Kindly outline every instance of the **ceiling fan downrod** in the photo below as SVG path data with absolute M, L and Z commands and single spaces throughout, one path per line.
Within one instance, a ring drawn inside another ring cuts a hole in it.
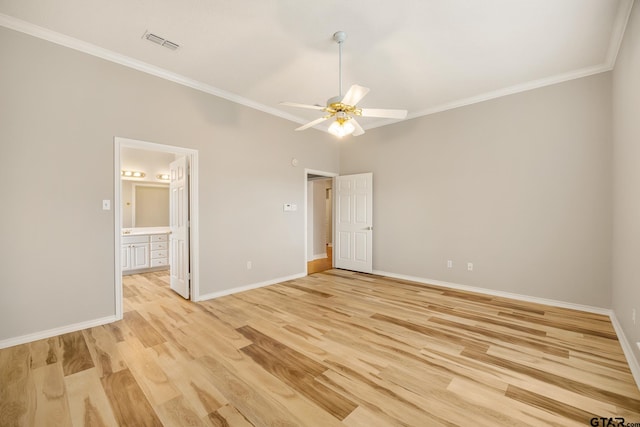
M 347 34 L 343 31 L 339 31 L 333 34 L 333 39 L 338 43 L 339 49 L 339 98 L 342 98 L 342 43 L 346 40 Z

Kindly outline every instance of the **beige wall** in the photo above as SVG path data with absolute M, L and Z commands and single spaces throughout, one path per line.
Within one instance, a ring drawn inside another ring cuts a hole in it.
M 143 181 L 121 180 L 121 200 L 122 222 L 122 228 L 132 228 L 134 220 L 134 206 L 136 211 L 135 213 L 136 227 L 143 227 L 150 226 L 145 223 L 149 220 L 157 226 L 169 226 L 168 184 L 146 183 Z M 145 209 L 147 203 L 140 204 L 139 190 L 141 185 L 150 185 L 155 187 L 144 187 L 147 188 L 165 188 L 167 208 L 161 211 L 154 207 L 154 202 L 151 203 L 149 208 Z M 142 217 L 139 215 L 142 208 Z M 134 186 L 136 190 L 134 193 Z
M 374 172 L 375 269 L 383 271 L 601 307 L 613 307 L 630 342 L 640 341 L 639 329 L 630 322 L 630 311 L 640 299 L 637 265 L 640 174 L 637 169 L 639 124 L 640 18 L 635 6 L 615 72 L 594 76 L 457 109 L 377 129 L 340 145 L 327 135 L 314 131 L 294 133 L 292 123 L 111 63 L 0 27 L 0 148 L 3 209 L 0 214 L 0 266 L 3 272 L 0 290 L 0 340 L 114 315 L 114 211 L 101 211 L 101 199 L 113 199 L 113 136 L 117 136 L 197 149 L 200 157 L 200 210 L 201 294 L 207 294 L 304 272 L 304 211 L 282 213 L 282 203 L 304 204 L 305 168 L 345 173 Z M 466 272 L 466 262 L 474 262 L 474 272 Z M 299 158 L 299 167 L 291 167 L 291 157 Z M 446 269 L 446 259 L 454 260 L 454 269 Z M 252 261 L 253 270 L 246 270 L 246 261 Z
M 321 179 L 313 181 L 314 208 L 313 241 L 313 255 L 315 256 L 326 255 L 327 233 L 327 225 L 326 196 L 326 190 L 332 186 L 332 179 Z
M 599 307 L 610 307 L 611 189 L 611 125 L 610 74 L 606 73 L 530 91 L 372 130 L 343 146 L 341 153 L 341 173 L 374 172 L 374 243 L 373 266 L 375 270 Z M 474 263 L 474 272 L 467 271 L 466 262 Z M 447 269 L 446 260 L 454 260 L 453 269 Z
M 199 150 L 200 250 L 200 292 L 206 294 L 305 272 L 304 210 L 283 213 L 282 203 L 304 204 L 305 168 L 338 172 L 338 147 L 333 139 L 321 132 L 292 132 L 296 124 L 72 50 L 0 27 L 0 56 L 2 63 L 0 78 L 0 170 L 2 210 L 0 220 L 0 268 L 2 275 L 0 290 L 0 341 L 114 315 L 115 310 L 114 291 L 114 210 L 102 211 L 101 200 L 114 198 L 114 136 L 124 137 Z M 291 167 L 291 157 L 299 159 L 299 167 Z M 253 269 L 245 269 L 250 259 Z
M 150 186 L 138 183 L 134 185 L 135 193 L 135 227 L 169 227 L 170 210 L 169 197 L 169 186 Z
M 640 154 L 640 5 L 636 3 L 633 7 L 631 15 L 613 73 L 613 180 L 613 309 L 635 354 L 636 360 L 640 362 L 640 351 L 635 343 L 640 341 Z M 636 321 L 634 325 L 632 317 L 632 309 L 636 309 Z

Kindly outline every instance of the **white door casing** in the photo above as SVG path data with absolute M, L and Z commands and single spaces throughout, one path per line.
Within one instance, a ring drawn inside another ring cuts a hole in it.
M 372 211 L 373 202 L 372 191 L 372 173 L 365 173 L 335 177 L 333 189 L 335 208 L 334 222 L 335 226 L 334 253 L 334 267 L 338 268 L 361 272 L 369 273 L 373 272 L 372 259 L 372 236 L 373 232 Z
M 189 274 L 189 292 L 191 300 L 196 301 L 200 300 L 199 279 L 199 220 L 198 216 L 199 208 L 198 194 L 199 182 L 198 175 L 199 155 L 198 150 L 194 149 L 125 138 L 116 136 L 114 140 L 114 213 L 114 286 L 115 308 L 115 319 L 119 320 L 123 318 L 124 308 L 122 273 L 123 254 L 122 247 L 124 238 L 122 232 L 122 190 L 121 186 L 122 150 L 128 148 L 161 152 L 168 152 L 178 156 L 186 156 L 188 163 L 188 187 L 189 213 L 188 244 L 187 248 L 189 252 L 187 269 Z
M 188 165 L 186 157 L 181 157 L 170 164 L 170 231 L 169 242 L 170 288 L 183 297 L 189 299 L 190 295 L 189 274 L 189 202 Z

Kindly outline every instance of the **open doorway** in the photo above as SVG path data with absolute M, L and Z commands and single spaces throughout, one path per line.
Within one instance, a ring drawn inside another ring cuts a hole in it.
M 197 150 L 115 137 L 114 142 L 115 194 L 114 204 L 115 214 L 114 228 L 115 242 L 115 277 L 116 317 L 123 318 L 122 275 L 131 272 L 146 272 L 167 269 L 171 272 L 170 287 L 183 297 L 196 301 L 199 297 L 198 274 L 198 197 Z M 175 164 L 181 165 L 187 178 L 180 181 L 173 179 Z M 177 189 L 188 195 L 177 210 L 173 193 L 178 193 Z M 182 273 L 179 289 L 174 286 L 174 273 Z M 177 217 L 184 219 L 178 228 L 172 219 Z M 177 253 L 186 263 L 180 264 L 176 258 Z M 186 212 L 186 215 L 175 215 L 175 211 Z M 174 245 L 176 238 L 179 245 Z
M 308 275 L 333 268 L 333 178 L 336 174 L 306 170 L 306 269 Z

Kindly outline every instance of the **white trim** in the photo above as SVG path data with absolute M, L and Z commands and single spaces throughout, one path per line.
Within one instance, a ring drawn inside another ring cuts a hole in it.
M 73 324 L 33 333 L 0 341 L 0 349 L 6 348 L 56 336 L 67 333 L 73 332 L 114 322 L 118 320 L 114 315 Z
M 308 253 L 307 255 L 308 247 L 307 249 L 308 241 L 308 213 L 307 209 L 308 199 L 308 189 L 307 185 L 308 181 L 308 174 L 323 176 L 330 178 L 335 178 L 340 174 L 331 172 L 317 170 L 313 169 L 305 168 L 304 171 L 304 199 L 303 203 L 304 209 L 303 215 L 304 217 L 304 255 L 303 259 L 305 260 L 303 270 L 306 276 L 308 274 L 307 263 Z M 332 201 L 335 207 L 335 198 Z M 333 216 L 334 220 L 331 223 L 335 223 L 335 216 Z M 334 234 L 334 230 L 332 230 L 332 234 Z M 325 255 L 323 258 L 327 256 Z M 332 264 L 333 266 L 333 259 Z
M 373 274 L 420 283 L 454 289 L 507 298 L 522 301 L 547 305 L 555 307 L 566 308 L 591 313 L 605 315 L 609 317 L 622 348 L 634 379 L 638 388 L 640 389 L 640 363 L 636 358 L 632 347 L 625 335 L 622 328 L 617 319 L 613 310 L 604 308 L 571 303 L 555 300 L 505 292 L 441 281 L 406 275 L 387 272 L 374 269 Z
M 122 275 L 122 267 L 121 263 L 122 253 L 122 245 L 121 241 L 122 233 L 122 218 L 121 195 L 122 191 L 121 176 L 121 139 L 115 136 L 114 141 L 114 200 L 113 204 L 114 212 L 114 249 L 115 253 L 114 262 L 114 295 L 115 317 L 117 321 L 123 319 L 123 298 Z
M 470 286 L 419 277 L 393 273 L 378 270 L 374 270 L 373 273 L 379 275 L 431 285 L 477 293 L 523 301 L 547 305 L 561 308 L 565 308 L 609 316 L 613 312 L 609 309 L 599 307 L 584 305 L 549 299 L 489 289 Z
M 494 99 L 556 84 L 609 71 L 613 68 L 608 63 L 581 69 L 570 72 L 528 82 L 465 98 L 438 105 L 422 110 L 416 111 L 409 113 L 404 121 L 429 115 L 483 102 Z M 385 119 L 369 124 L 364 128 L 367 130 L 399 122 L 399 120 L 391 119 Z
M 611 312 L 610 317 L 615 331 L 624 353 L 637 386 L 640 390 L 640 364 L 638 360 L 635 356 L 632 346 L 627 339 L 621 326 L 615 314 L 615 312 Z
M 0 25 L 13 30 L 20 32 L 72 49 L 122 65 L 142 72 L 198 90 L 275 116 L 301 124 L 308 122 L 307 120 L 241 96 L 184 76 L 98 46 L 7 15 L 0 13 Z
M 299 124 L 307 124 L 308 120 L 204 83 L 187 77 L 138 60 L 36 25 L 5 14 L 0 14 L 0 25 L 5 27 L 110 61 L 152 75 L 258 110 Z M 630 16 L 634 0 L 622 0 L 619 5 L 604 63 L 528 82 L 462 99 L 453 101 L 410 113 L 405 120 L 416 118 L 489 100 L 534 89 L 613 70 L 624 35 L 627 23 Z M 394 119 L 383 119 L 363 126 L 365 131 L 390 124 L 401 122 Z M 314 128 L 327 133 L 327 129 Z
M 338 173 L 324 171 L 306 168 L 305 169 L 305 177 L 306 179 L 306 175 L 310 174 L 314 175 L 323 176 L 327 178 L 331 178 L 335 177 L 339 175 Z
M 115 252 L 115 281 L 114 285 L 115 289 L 116 320 L 123 319 L 123 298 L 121 260 L 121 237 L 122 221 L 120 172 L 121 166 L 121 157 L 120 152 L 123 147 L 155 151 L 161 151 L 181 154 L 189 157 L 190 224 L 190 292 L 192 301 L 199 301 L 199 220 L 198 215 L 199 209 L 198 190 L 199 186 L 198 171 L 198 150 L 125 138 L 115 136 L 114 141 L 114 209 L 115 213 L 114 230 Z
M 304 277 L 307 275 L 305 271 L 304 273 L 298 273 L 293 275 L 270 280 L 228 289 L 203 295 L 201 295 L 199 301 L 203 301 L 213 299 L 238 293 L 268 286 L 292 280 Z
M 634 0 L 621 0 L 619 6 L 613 27 L 610 42 L 608 49 L 606 63 L 610 66 L 610 70 L 614 68 L 621 45 L 623 41 L 629 19 L 631 15 L 632 8 L 634 4 Z

